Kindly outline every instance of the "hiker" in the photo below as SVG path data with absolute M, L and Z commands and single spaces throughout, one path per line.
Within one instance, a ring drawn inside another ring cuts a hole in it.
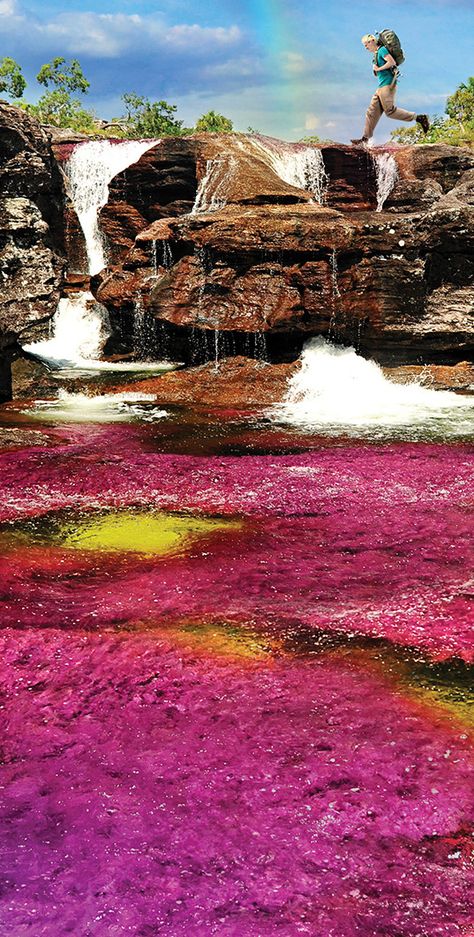
M 429 129 L 430 123 L 427 115 L 407 111 L 396 106 L 395 99 L 398 72 L 397 63 L 385 45 L 379 45 L 374 35 L 366 33 L 361 40 L 365 48 L 374 55 L 373 72 L 378 78 L 378 87 L 370 102 L 367 112 L 363 136 L 351 141 L 354 145 L 362 145 L 368 142 L 373 135 L 375 128 L 383 113 L 391 119 L 409 122 L 417 121 L 425 134 Z

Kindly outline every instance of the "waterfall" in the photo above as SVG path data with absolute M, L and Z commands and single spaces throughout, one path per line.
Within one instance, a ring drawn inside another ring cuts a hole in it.
M 209 159 L 206 163 L 206 171 L 199 184 L 191 214 L 195 214 L 215 211 L 223 207 L 227 201 L 227 185 L 237 163 L 235 157 L 229 157 L 224 159 L 218 158 Z
M 139 160 L 142 154 L 158 144 L 158 140 L 144 140 L 113 143 L 107 140 L 81 143 L 77 145 L 65 165 L 68 192 L 77 214 L 85 238 L 90 275 L 94 275 L 102 270 L 106 264 L 105 247 L 98 220 L 99 209 L 108 202 L 109 184 L 115 176 Z
M 107 310 L 95 300 L 90 292 L 78 292 L 61 299 L 52 321 L 52 333 L 47 340 L 25 345 L 24 350 L 42 360 L 54 370 L 70 370 L 87 372 L 106 371 L 148 371 L 157 372 L 174 368 L 175 364 L 159 362 L 108 362 L 99 360 L 106 340 L 112 332 Z M 107 201 L 110 181 L 119 173 L 137 161 L 144 152 L 160 143 L 155 140 L 113 143 L 104 140 L 83 143 L 76 146 L 65 167 L 69 193 L 85 235 L 90 275 L 99 272 L 105 265 L 105 249 L 98 222 L 98 211 Z M 137 310 L 135 317 L 135 339 L 139 336 L 140 352 L 144 351 L 146 327 L 144 314 Z
M 398 177 L 398 169 L 397 164 L 393 156 L 387 152 L 373 154 L 376 182 L 377 212 L 381 212 L 387 199 L 394 187 Z
M 282 180 L 293 186 L 309 191 L 318 203 L 322 203 L 323 201 L 327 178 L 321 151 L 310 147 L 300 150 L 274 155 L 272 160 L 275 170 Z
M 134 303 L 133 334 L 133 349 L 135 354 L 141 359 L 146 359 L 150 360 L 157 352 L 156 329 L 156 322 L 152 314 L 146 310 L 141 299 L 137 299 Z M 158 350 L 162 355 L 162 349 Z
M 53 370 L 70 370 L 86 372 L 109 371 L 149 371 L 156 372 L 174 369 L 175 364 L 163 362 L 103 362 L 99 358 L 106 340 L 111 332 L 109 316 L 105 307 L 98 303 L 90 292 L 77 292 L 60 300 L 58 307 L 52 321 L 52 337 L 40 342 L 32 343 L 23 346 L 24 350 L 40 359 Z
M 171 268 L 173 264 L 173 257 L 171 247 L 168 241 L 162 241 L 162 266 L 167 270 Z
M 53 368 L 69 368 L 79 366 L 85 361 L 98 357 L 111 331 L 109 318 L 107 310 L 95 300 L 91 292 L 77 292 L 60 300 L 52 322 L 52 336 L 46 340 L 22 346 L 24 350 L 47 362 Z
M 437 391 L 412 383 L 405 385 L 395 383 L 387 379 L 378 365 L 357 355 L 354 348 L 338 348 L 321 338 L 309 340 L 303 351 L 300 368 L 290 381 L 285 398 L 267 413 L 272 420 L 297 425 L 315 432 L 334 435 L 358 435 L 385 436 L 394 430 L 416 435 L 421 431 L 430 433 L 442 430 L 443 435 L 461 436 L 474 430 L 474 398 L 463 397 L 449 391 Z
M 166 240 L 160 241 L 152 240 L 151 245 L 151 260 L 152 274 L 151 279 L 158 279 L 161 275 L 158 270 L 159 266 L 163 267 L 165 270 L 169 270 L 173 265 L 173 259 L 172 250 L 168 241 Z M 161 251 L 161 256 L 159 261 L 158 257 L 158 244 L 160 245 Z
M 270 138 L 261 137 L 250 141 L 255 147 L 264 152 L 276 174 L 284 181 L 290 185 L 308 191 L 313 195 L 316 202 L 323 204 L 328 179 L 324 164 L 322 153 L 319 149 L 301 144 L 286 144 L 280 141 L 274 141 Z

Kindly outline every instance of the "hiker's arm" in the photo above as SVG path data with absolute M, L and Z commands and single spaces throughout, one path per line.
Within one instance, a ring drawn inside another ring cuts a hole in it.
M 388 54 L 388 55 L 384 57 L 385 64 L 382 66 L 374 66 L 374 72 L 378 73 L 380 71 L 389 69 L 396 68 L 396 63 L 392 55 Z

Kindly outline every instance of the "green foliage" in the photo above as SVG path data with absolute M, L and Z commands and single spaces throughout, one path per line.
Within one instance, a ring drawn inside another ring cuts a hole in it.
M 463 127 L 457 121 L 438 115 L 432 118 L 430 130 L 425 135 L 419 124 L 409 127 L 396 129 L 391 135 L 392 139 L 403 145 L 410 145 L 440 143 L 456 146 L 465 146 L 474 143 L 474 121 L 467 122 Z
M 78 61 L 73 59 L 69 65 L 63 57 L 57 57 L 52 60 L 53 61 L 42 66 L 37 76 L 37 81 L 46 87 L 51 85 L 59 90 L 63 90 L 70 93 L 77 91 L 82 93 L 86 93 L 90 85 L 83 73 L 80 65 Z
M 21 67 L 13 58 L 5 57 L 0 60 L 0 92 L 17 99 L 21 98 L 26 87 L 26 82 L 23 76 Z
M 463 83 L 458 87 L 454 94 L 447 99 L 446 112 L 450 118 L 459 122 L 461 126 L 466 123 L 474 121 L 474 76 L 470 76 L 467 84 Z
M 392 139 L 404 145 L 436 143 L 444 143 L 455 146 L 472 146 L 474 142 L 474 77 L 469 77 L 467 84 L 462 83 L 447 100 L 445 112 L 448 116 L 437 115 L 432 118 L 430 129 L 427 134 L 424 134 L 419 124 L 405 128 L 398 128 L 391 133 Z
M 179 136 L 186 132 L 182 121 L 178 121 L 175 117 L 177 106 L 169 104 L 165 101 L 151 102 L 146 98 L 131 92 L 122 96 L 127 116 L 117 122 L 122 125 L 123 136 L 133 139 L 146 138 L 155 138 L 165 136 Z
M 78 60 L 73 60 L 68 64 L 63 57 L 58 57 L 43 65 L 37 76 L 37 81 L 48 89 L 40 98 L 36 105 L 27 104 L 24 109 L 38 119 L 41 123 L 64 128 L 70 128 L 75 131 L 87 133 L 97 133 L 96 119 L 94 113 L 88 110 L 84 109 L 79 99 L 72 96 L 74 92 L 86 93 L 89 86 Z
M 233 124 L 230 119 L 212 110 L 211 110 L 200 117 L 196 123 L 195 132 L 229 133 L 233 131 Z
M 41 97 L 36 105 L 27 104 L 25 109 L 42 123 L 58 127 L 69 128 L 77 132 L 90 133 L 97 133 L 96 119 L 94 113 L 83 108 L 79 100 L 71 97 L 67 91 L 58 89 L 46 93 Z

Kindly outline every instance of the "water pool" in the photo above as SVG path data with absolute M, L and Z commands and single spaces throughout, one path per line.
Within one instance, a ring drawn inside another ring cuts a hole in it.
M 266 937 L 272 935 L 427 937 L 470 933 L 472 925 L 473 847 L 472 648 L 474 449 L 470 439 L 407 441 L 312 434 L 237 413 L 167 410 L 156 421 L 72 423 L 10 407 L 3 410 L 2 425 L 23 431 L 20 445 L 0 452 L 0 517 L 4 715 L 0 918 L 5 933 L 38 937 L 137 935 Z M 27 433 L 41 430 L 43 445 L 27 446 Z

